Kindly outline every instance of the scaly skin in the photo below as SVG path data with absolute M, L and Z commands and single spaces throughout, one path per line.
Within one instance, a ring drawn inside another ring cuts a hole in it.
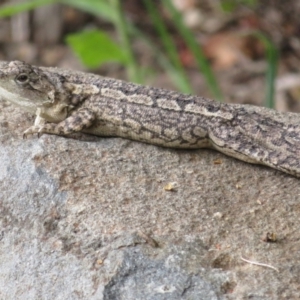
M 162 89 L 144 86 L 85 73 L 53 68 L 36 67 L 17 61 L 11 62 L 0 62 L 0 97 L 17 105 L 31 113 L 36 115 L 35 124 L 24 132 L 24 136 L 36 133 L 40 135 L 44 133 L 60 135 L 65 135 L 80 131 L 102 136 L 117 136 L 166 147 L 191 149 L 202 148 L 213 148 L 228 155 L 250 163 L 263 164 L 293 175 L 300 178 L 300 138 L 299 115 L 291 113 L 280 113 L 269 109 L 245 105 L 224 104 L 198 96 L 186 95 Z

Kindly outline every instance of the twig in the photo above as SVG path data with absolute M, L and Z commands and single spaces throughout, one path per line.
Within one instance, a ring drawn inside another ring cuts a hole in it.
M 158 248 L 159 246 L 158 242 L 155 240 L 150 236 L 143 232 L 144 231 L 139 230 L 138 233 L 138 235 L 146 241 L 146 243 L 147 243 L 154 248 Z
M 245 261 L 245 262 L 255 265 L 266 267 L 270 268 L 278 272 L 280 271 L 276 268 L 270 265 L 266 264 L 253 261 L 248 260 L 242 257 L 241 256 L 241 260 Z

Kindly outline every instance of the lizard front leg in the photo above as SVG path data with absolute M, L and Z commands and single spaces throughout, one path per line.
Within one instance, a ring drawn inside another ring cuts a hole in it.
M 27 135 L 37 133 L 39 137 L 44 133 L 52 134 L 57 135 L 67 135 L 74 132 L 79 132 L 83 129 L 87 128 L 92 125 L 96 117 L 93 111 L 86 108 L 82 108 L 72 113 L 72 114 L 68 117 L 62 121 L 55 123 L 53 122 L 47 123 L 45 118 L 43 118 L 38 115 L 33 126 L 27 129 L 24 133 L 23 137 L 27 138 Z

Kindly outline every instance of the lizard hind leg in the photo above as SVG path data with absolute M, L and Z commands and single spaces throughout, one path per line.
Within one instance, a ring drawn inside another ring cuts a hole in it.
M 57 135 L 67 135 L 75 132 L 79 132 L 86 128 L 90 127 L 93 123 L 96 118 L 94 112 L 86 108 L 82 108 L 73 113 L 68 117 L 64 120 L 58 123 L 47 123 L 41 126 L 38 131 L 38 135 L 40 136 L 44 133 L 52 134 Z

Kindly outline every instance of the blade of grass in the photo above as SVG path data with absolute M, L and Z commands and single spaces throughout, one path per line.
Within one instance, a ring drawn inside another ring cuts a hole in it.
M 214 75 L 206 58 L 200 46 L 195 39 L 193 34 L 190 29 L 185 26 L 182 20 L 182 16 L 173 5 L 170 0 L 166 0 L 162 2 L 171 14 L 173 20 L 175 25 L 181 34 L 190 50 L 193 54 L 196 60 L 199 69 L 200 69 L 204 76 L 211 92 L 216 100 L 222 100 L 222 95 Z
M 63 4 L 71 6 L 76 7 L 76 8 L 89 13 L 93 15 L 99 16 L 109 21 L 113 22 L 116 18 L 116 12 L 107 0 L 60 0 L 59 2 Z
M 127 72 L 129 79 L 130 80 L 139 83 L 141 82 L 138 65 L 137 64 L 129 38 L 128 30 L 127 27 L 127 23 L 125 19 L 124 13 L 122 13 L 122 9 L 121 5 L 120 0 L 110 0 L 111 7 L 115 12 L 115 17 L 113 21 L 116 29 L 118 33 L 123 50 L 127 58 Z
M 178 54 L 177 48 L 171 36 L 168 32 L 163 20 L 158 10 L 152 0 L 143 0 L 154 25 L 157 31 L 164 46 L 166 52 L 171 62 L 177 70 L 178 76 L 179 74 L 182 82 L 181 82 L 180 86 L 183 87 L 183 92 L 188 93 L 192 93 L 192 88 L 189 82 L 189 80 L 186 74 L 179 57 Z
M 278 51 L 274 44 L 263 34 L 260 32 L 253 32 L 254 36 L 258 38 L 263 44 L 265 48 L 266 52 L 267 62 L 268 65 L 266 75 L 266 87 L 265 106 L 271 108 L 275 108 L 274 98 L 275 90 L 275 82 L 277 71 L 277 70 L 279 55 Z
M 186 87 L 182 80 L 182 77 L 180 72 L 174 66 L 170 61 L 168 57 L 162 53 L 158 47 L 154 44 L 152 40 L 151 40 L 143 33 L 138 29 L 134 27 L 131 28 L 131 29 L 134 35 L 143 40 L 148 46 L 152 51 L 152 52 L 157 54 L 156 58 L 157 58 L 158 63 L 163 67 L 168 74 L 171 79 L 176 87 L 181 91 L 184 91 Z
M 238 0 L 240 1 L 232 0 L 221 0 L 220 4 L 222 8 L 225 12 L 232 12 L 240 6 L 248 6 L 249 8 L 253 8 L 258 4 L 258 0 Z
M 19 13 L 31 10 L 40 6 L 51 4 L 59 1 L 57 0 L 31 0 L 33 1 L 28 1 L 21 3 L 19 3 L 8 5 L 7 4 L 0 6 L 0 18 L 3 17 L 9 17 Z

